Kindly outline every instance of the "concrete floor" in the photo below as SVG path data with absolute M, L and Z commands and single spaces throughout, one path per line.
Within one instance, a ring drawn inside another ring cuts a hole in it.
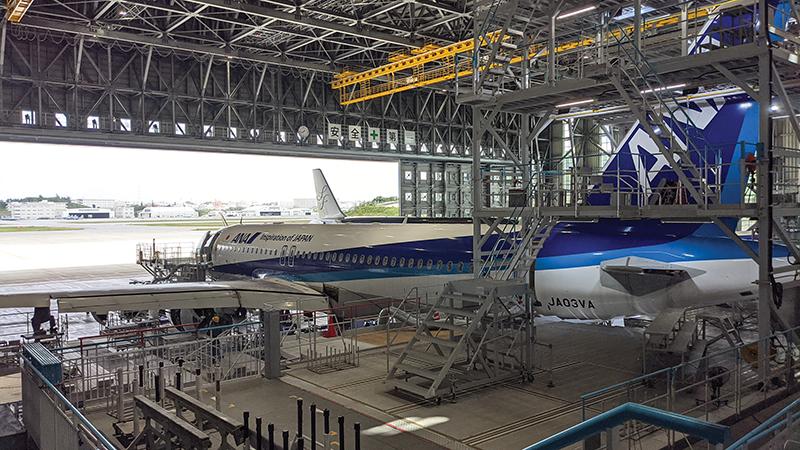
M 553 387 L 548 387 L 550 375 L 540 370 L 534 382 L 523 384 L 516 380 L 462 395 L 454 401 L 445 401 L 439 406 L 391 391 L 382 383 L 386 372 L 386 361 L 383 351 L 362 356 L 358 368 L 321 375 L 302 369 L 291 370 L 282 378 L 282 382 L 328 398 L 337 403 L 350 405 L 353 410 L 386 422 L 407 418 L 424 423 L 442 422 L 413 433 L 430 441 L 432 445 L 443 444 L 450 448 L 475 448 L 492 449 L 521 448 L 577 423 L 580 419 L 581 407 L 579 398 L 582 393 L 629 379 L 639 374 L 641 335 L 635 330 L 558 322 L 541 324 L 536 331 L 540 342 L 553 344 Z M 545 368 L 549 368 L 549 355 L 546 350 L 540 355 Z
M 346 448 L 352 448 L 352 423 L 360 422 L 362 430 L 362 449 L 517 449 L 533 443 L 579 422 L 581 417 L 580 393 L 629 379 L 638 374 L 641 337 L 636 330 L 558 322 L 541 324 L 537 329 L 539 341 L 554 344 L 553 363 L 553 387 L 548 387 L 550 375 L 541 369 L 532 383 L 524 383 L 514 380 L 491 387 L 465 393 L 453 401 L 448 399 L 438 406 L 388 389 L 383 382 L 386 372 L 385 354 L 379 348 L 362 352 L 359 367 L 319 375 L 304 368 L 288 369 L 278 381 L 253 378 L 222 383 L 222 411 L 238 419 L 248 410 L 252 418 L 263 417 L 266 423 L 274 423 L 277 430 L 296 430 L 296 400 L 304 398 L 305 436 L 309 435 L 309 404 L 316 403 L 319 437 L 322 432 L 322 409 L 330 408 L 334 430 L 338 414 L 346 416 Z M 103 410 L 88 415 L 102 430 L 110 434 L 112 419 Z M 549 354 L 543 354 L 544 366 L 549 367 Z M 212 405 L 211 393 L 206 393 L 204 400 Z
M 362 428 L 362 449 L 519 449 L 581 422 L 581 394 L 631 379 L 639 374 L 641 366 L 641 333 L 635 329 L 562 322 L 548 322 L 537 325 L 538 341 L 553 344 L 553 387 L 549 371 L 549 352 L 539 353 L 545 365 L 538 370 L 534 381 L 529 384 L 514 380 L 462 394 L 454 400 L 447 399 L 440 405 L 390 390 L 383 382 L 386 372 L 385 354 L 378 348 L 362 351 L 358 367 L 322 374 L 310 371 L 301 364 L 287 370 L 279 380 L 250 378 L 222 383 L 222 411 L 234 418 L 241 418 L 243 411 L 249 411 L 252 419 L 263 416 L 265 423 L 274 423 L 277 430 L 296 430 L 296 400 L 304 399 L 304 435 L 309 436 L 309 404 L 316 403 L 318 439 L 321 443 L 322 409 L 331 409 L 332 429 L 336 430 L 336 416 L 345 415 L 347 448 L 352 448 L 352 423 L 359 422 Z M 646 436 L 636 444 L 644 449 L 659 449 L 668 443 L 666 433 L 660 432 Z M 110 436 L 112 419 L 105 411 L 97 411 L 88 417 Z M 681 394 L 675 399 L 676 405 L 694 406 L 694 398 L 704 398 L 703 389 Z M 718 421 L 734 413 L 733 404 L 710 410 L 706 420 Z M 764 394 L 751 390 L 741 399 L 742 409 L 764 398 Z M 603 410 L 619 403 L 620 399 L 613 399 L 603 405 Z M 213 405 L 212 393 L 204 392 L 204 401 Z M 647 391 L 652 394 L 663 392 L 663 385 Z

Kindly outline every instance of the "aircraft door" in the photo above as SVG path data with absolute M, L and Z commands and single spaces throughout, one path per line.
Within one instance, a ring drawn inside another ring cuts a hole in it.
M 285 266 L 287 262 L 288 246 L 284 245 L 281 250 L 280 258 L 279 262 L 281 266 Z
M 294 267 L 294 260 L 296 252 L 296 246 L 292 246 L 289 250 L 288 259 L 288 266 L 290 267 Z

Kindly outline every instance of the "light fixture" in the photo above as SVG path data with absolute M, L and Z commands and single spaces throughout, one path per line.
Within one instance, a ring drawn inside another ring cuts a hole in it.
M 679 83 L 681 84 L 670 85 L 668 86 L 651 89 L 644 90 L 640 91 L 641 94 L 645 94 L 655 92 L 660 92 L 666 90 L 673 90 L 681 88 L 686 86 L 688 84 L 684 83 Z
M 595 101 L 594 99 L 587 99 L 583 100 L 580 100 L 566 103 L 557 105 L 555 107 L 561 109 L 559 108 L 564 108 L 574 106 L 591 103 Z
M 597 6 L 595 5 L 591 5 L 585 7 L 568 12 L 560 14 L 561 15 L 557 16 L 557 20 L 559 20 L 571 17 L 587 12 L 591 11 L 597 8 Z
M 776 104 L 772 104 L 769 109 L 772 112 L 777 112 L 781 110 L 780 105 Z

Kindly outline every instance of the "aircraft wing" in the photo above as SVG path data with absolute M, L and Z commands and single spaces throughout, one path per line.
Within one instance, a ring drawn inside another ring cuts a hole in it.
M 197 282 L 158 284 L 96 286 L 86 289 L 78 289 L 68 286 L 61 290 L 57 284 L 38 289 L 21 289 L 0 291 L 0 308 L 21 307 L 49 307 L 52 299 L 57 301 L 60 312 L 91 312 L 104 313 L 114 310 L 155 310 L 159 309 L 228 307 L 261 308 L 265 303 L 277 309 L 289 309 L 312 310 L 325 309 L 330 307 L 324 294 L 301 284 L 278 279 L 267 279 L 221 282 Z
M 625 291 L 638 296 L 645 295 L 671 286 L 690 279 L 705 272 L 700 270 L 638 257 L 627 257 L 601 262 L 601 284 L 606 287 Z

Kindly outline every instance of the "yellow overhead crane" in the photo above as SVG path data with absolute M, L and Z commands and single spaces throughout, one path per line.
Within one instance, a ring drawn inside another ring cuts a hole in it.
M 353 104 L 382 97 L 403 91 L 436 84 L 473 74 L 471 54 L 475 48 L 475 39 L 468 39 L 442 47 L 428 45 L 411 51 L 411 55 L 399 54 L 391 54 L 387 64 L 361 72 L 346 71 L 336 75 L 331 83 L 331 88 L 339 90 L 341 105 Z M 742 0 L 728 0 L 720 3 L 690 9 L 687 13 L 686 21 L 694 21 L 702 19 L 728 8 L 743 5 Z M 642 31 L 658 29 L 679 24 L 681 20 L 681 12 L 645 21 L 642 27 Z M 596 41 L 592 36 L 555 46 L 556 54 L 594 45 Z M 540 43 L 529 47 L 528 59 L 545 58 L 548 53 L 546 46 Z M 633 30 L 633 25 L 607 33 L 604 38 L 620 38 L 623 32 L 629 35 Z M 498 38 L 499 30 L 488 34 L 486 39 L 481 39 L 480 46 L 486 46 Z M 510 64 L 522 62 L 522 55 L 511 58 Z M 457 61 L 457 55 L 465 55 Z
M 6 0 L 6 19 L 13 23 L 19 23 L 24 15 L 32 4 L 33 0 Z

